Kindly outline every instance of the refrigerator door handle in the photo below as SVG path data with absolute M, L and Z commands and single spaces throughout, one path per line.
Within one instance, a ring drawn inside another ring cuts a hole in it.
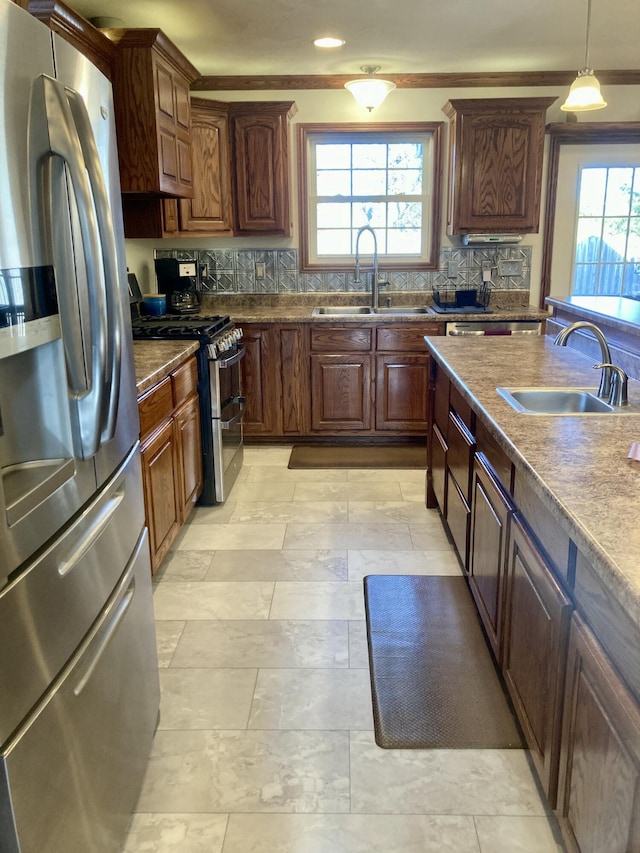
M 107 345 L 104 375 L 106 401 L 102 421 L 102 441 L 108 441 L 114 438 L 120 389 L 122 331 L 123 323 L 121 310 L 117 255 L 108 193 L 92 128 L 84 100 L 79 93 L 67 87 L 66 92 L 83 154 L 96 214 L 101 248 L 104 277 L 107 330 Z
M 90 339 L 82 345 L 82 366 L 78 361 L 78 351 L 65 340 L 65 348 L 69 378 L 69 389 L 77 405 L 80 430 L 80 456 L 85 459 L 95 456 L 100 445 L 104 390 L 104 369 L 107 341 L 104 298 L 105 289 L 99 262 L 100 248 L 95 214 L 81 146 L 64 86 L 46 75 L 40 75 L 34 82 L 30 111 L 30 127 L 33 134 L 43 131 L 46 136 L 49 152 L 45 162 L 39 164 L 48 178 L 49 185 L 45 192 L 45 217 L 48 228 L 51 232 L 53 220 L 60 213 L 53 208 L 53 176 L 51 159 L 57 158 L 65 164 L 75 198 L 88 286 L 89 322 Z M 76 275 L 69 276 L 69 271 L 60 268 L 57 272 L 58 292 L 66 309 L 73 308 L 71 316 L 77 316 L 80 306 L 68 292 L 71 282 L 75 282 Z M 82 378 L 86 364 L 91 378 Z M 67 254 L 58 248 L 60 257 Z

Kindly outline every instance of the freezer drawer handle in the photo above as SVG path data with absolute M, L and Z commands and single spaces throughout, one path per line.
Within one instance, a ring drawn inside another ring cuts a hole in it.
M 221 420 L 220 425 L 221 429 L 229 429 L 239 421 L 242 417 L 246 408 L 246 397 L 236 397 L 232 398 L 231 402 L 239 405 L 239 411 L 231 418 L 227 420 Z
M 84 674 L 75 687 L 73 692 L 75 696 L 79 696 L 87 685 L 101 658 L 106 650 L 132 602 L 135 594 L 135 577 L 134 577 L 118 606 L 95 651 L 91 660 L 88 664 Z
M 73 568 L 79 564 L 87 552 L 91 549 L 111 520 L 125 496 L 124 483 L 113 497 L 109 499 L 96 516 L 90 527 L 78 541 L 73 549 L 58 566 L 58 574 L 62 577 L 66 576 Z

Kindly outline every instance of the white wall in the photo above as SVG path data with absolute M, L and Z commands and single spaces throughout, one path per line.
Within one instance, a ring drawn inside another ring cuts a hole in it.
M 292 121 L 291 152 L 291 196 L 294 233 L 292 238 L 213 238 L 158 240 L 128 240 L 126 244 L 128 267 L 137 274 L 143 290 L 155 290 L 152 254 L 155 247 L 169 248 L 186 247 L 198 248 L 217 247 L 273 248 L 298 246 L 297 166 L 295 124 L 300 123 L 443 121 L 448 129 L 448 122 L 442 110 L 448 100 L 458 98 L 558 97 L 547 113 L 547 122 L 563 122 L 567 116 L 559 109 L 568 91 L 560 87 L 529 88 L 404 89 L 394 90 L 382 105 L 370 113 L 358 106 L 350 94 L 344 90 L 331 90 L 224 92 L 196 93 L 200 96 L 222 101 L 296 101 L 297 112 Z M 609 107 L 597 112 L 584 114 L 579 121 L 638 121 L 640 117 L 640 86 L 613 86 L 602 88 Z M 546 149 L 540 232 L 526 236 L 522 244 L 532 246 L 531 303 L 536 305 L 539 300 L 542 247 L 542 217 L 544 210 L 544 190 L 546 178 Z M 445 235 L 446 213 L 444 206 L 447 195 L 443 191 L 442 244 L 447 247 L 455 241 Z M 447 136 L 445 132 L 444 148 L 445 158 L 444 182 L 447 178 Z M 554 258 L 563 251 L 561 245 L 554 250 Z

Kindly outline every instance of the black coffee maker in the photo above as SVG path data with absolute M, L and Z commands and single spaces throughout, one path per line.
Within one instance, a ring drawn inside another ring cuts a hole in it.
M 167 313 L 176 314 L 194 314 L 199 312 L 201 301 L 201 287 L 198 275 L 198 265 L 196 261 L 184 261 L 173 258 L 161 258 L 154 261 L 158 287 L 158 292 L 166 295 L 167 305 Z

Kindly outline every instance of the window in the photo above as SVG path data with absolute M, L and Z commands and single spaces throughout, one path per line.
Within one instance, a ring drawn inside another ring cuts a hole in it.
M 369 225 L 375 232 L 379 262 L 391 269 L 437 269 L 439 247 L 440 149 L 441 123 L 378 125 L 298 125 L 300 175 L 301 251 L 302 270 L 337 270 L 351 268 L 356 249 L 356 239 L 360 228 Z M 373 239 L 366 233 L 360 247 L 360 254 L 370 256 L 373 250 Z
M 625 296 L 640 299 L 640 168 L 628 167 L 595 166 L 580 169 L 575 253 L 573 268 L 573 295 Z

